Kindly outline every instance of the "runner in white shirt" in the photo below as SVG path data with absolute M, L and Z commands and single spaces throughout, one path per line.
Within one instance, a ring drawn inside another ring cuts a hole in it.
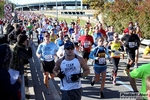
M 54 74 L 61 79 L 60 84 L 60 89 L 62 94 L 61 99 L 62 100 L 81 100 L 82 94 L 82 89 L 81 82 L 80 78 L 83 76 L 87 76 L 90 72 L 89 68 L 82 57 L 80 57 L 75 54 L 74 53 L 74 48 L 75 48 L 73 43 L 71 42 L 66 42 L 64 46 L 65 52 L 65 56 L 62 58 L 58 60 L 57 61 L 53 71 Z M 83 73 L 81 73 L 81 68 L 83 69 Z

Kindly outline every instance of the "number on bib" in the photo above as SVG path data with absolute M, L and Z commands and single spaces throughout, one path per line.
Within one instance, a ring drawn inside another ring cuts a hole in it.
M 89 48 L 89 43 L 85 42 L 84 44 L 84 48 Z
M 135 42 L 129 42 L 129 46 L 130 48 L 134 48 L 135 46 Z
M 47 61 L 51 61 L 53 57 L 51 56 L 53 55 L 45 55 L 45 60 Z
M 106 59 L 104 58 L 99 58 L 99 64 L 105 64 L 106 63 Z
M 114 53 L 115 56 L 119 56 L 120 54 L 120 53 L 117 49 Z

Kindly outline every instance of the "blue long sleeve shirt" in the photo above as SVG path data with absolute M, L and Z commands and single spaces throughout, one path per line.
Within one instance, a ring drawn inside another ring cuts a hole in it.
M 101 46 L 98 46 L 94 48 L 93 51 L 92 50 L 89 56 L 89 58 L 96 60 L 96 57 L 101 56 L 99 53 L 103 53 L 101 54 L 105 53 L 105 58 L 108 58 L 109 60 L 110 56 L 108 52 L 108 48 L 107 50 L 104 46 L 99 47 Z M 101 65 L 95 64 L 94 63 L 94 67 L 101 67 Z M 106 67 L 106 63 L 105 65 L 102 65 L 103 68 L 103 66 Z

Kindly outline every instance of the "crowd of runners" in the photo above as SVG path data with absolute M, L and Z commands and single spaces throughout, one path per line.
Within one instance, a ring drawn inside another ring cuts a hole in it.
M 115 28 L 113 25 L 109 26 L 105 26 L 99 21 L 93 25 L 88 19 L 84 26 L 80 26 L 80 18 L 74 19 L 69 23 L 65 20 L 59 20 L 56 18 L 48 17 L 43 14 L 38 14 L 26 12 L 19 12 L 18 15 L 18 22 L 16 23 L 12 21 L 11 22 L 3 20 L 0 21 L 0 27 L 3 27 L 3 34 L 6 34 L 6 38 L 8 39 L 8 43 L 13 44 L 17 41 L 17 36 L 20 34 L 24 34 L 28 36 L 29 40 L 33 43 L 33 34 L 36 34 L 38 42 L 38 47 L 36 53 L 37 57 L 40 58 L 41 63 L 44 77 L 44 83 L 47 89 L 47 94 L 51 94 L 50 86 L 48 81 L 56 76 L 60 77 L 60 87 L 62 95 L 62 100 L 81 100 L 82 89 L 81 82 L 80 78 L 86 78 L 90 72 L 87 62 L 89 59 L 93 59 L 93 67 L 95 75 L 92 79 L 90 84 L 94 87 L 95 82 L 100 82 L 100 74 L 101 76 L 101 84 L 99 93 L 101 98 L 107 97 L 103 93 L 105 82 L 107 67 L 107 63 L 113 63 L 113 68 L 112 72 L 110 79 L 112 80 L 112 84 L 116 86 L 116 79 L 118 71 L 119 63 L 120 59 L 127 59 L 126 67 L 124 71 L 125 76 L 129 77 L 129 81 L 134 91 L 134 92 L 138 92 L 135 82 L 134 78 L 142 78 L 142 87 L 140 91 L 142 93 L 149 93 L 150 83 L 150 78 L 146 76 L 150 75 L 150 64 L 145 64 L 138 67 L 139 49 L 141 41 L 142 32 L 140 29 L 140 25 L 136 22 L 129 22 L 127 28 L 122 31 L 123 37 L 119 38 L 119 33 L 115 32 Z M 150 59 L 150 43 L 145 49 L 142 57 L 145 59 Z M 129 71 L 131 67 L 135 67 L 133 71 Z M 11 32 L 14 30 L 13 34 Z M 127 58 L 125 57 L 127 54 Z

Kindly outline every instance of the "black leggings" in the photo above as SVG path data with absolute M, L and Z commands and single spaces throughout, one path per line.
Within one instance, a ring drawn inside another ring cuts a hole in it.
M 119 61 L 120 61 L 120 58 L 112 58 L 112 62 L 114 66 L 113 73 L 116 74 L 117 74 Z

